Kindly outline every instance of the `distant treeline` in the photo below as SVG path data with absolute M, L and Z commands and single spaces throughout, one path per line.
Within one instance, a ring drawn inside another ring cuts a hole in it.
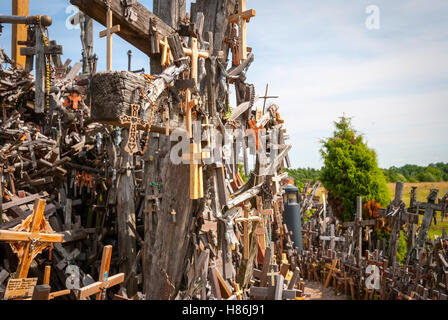
M 439 162 L 427 166 L 409 165 L 405 165 L 401 167 L 396 167 L 394 166 L 388 169 L 382 169 L 387 181 L 393 183 L 401 181 L 404 182 L 437 182 L 448 181 L 448 163 Z M 288 173 L 295 181 L 297 186 L 302 187 L 307 180 L 310 180 L 312 184 L 319 180 L 321 170 L 312 168 L 300 168 L 296 169 L 285 169 Z

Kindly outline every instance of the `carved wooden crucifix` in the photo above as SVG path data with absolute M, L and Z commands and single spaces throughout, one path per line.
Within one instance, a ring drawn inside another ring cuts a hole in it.
M 35 199 L 34 206 L 32 214 L 25 219 L 22 223 L 11 230 L 0 230 L 0 241 L 5 241 L 9 242 L 14 252 L 18 255 L 19 263 L 15 278 L 26 278 L 28 274 L 29 268 L 31 263 L 34 258 L 52 243 L 59 243 L 63 241 L 64 237 L 62 234 L 56 234 L 44 217 L 45 200 Z
M 101 31 L 99 35 L 101 37 L 99 38 L 107 37 L 107 63 L 106 67 L 107 67 L 106 71 L 111 71 L 112 69 L 112 45 L 113 47 L 112 38 L 114 33 L 116 33 L 120 32 L 120 25 L 117 25 L 113 26 L 113 13 L 110 6 L 110 0 L 107 3 L 107 19 L 106 30 Z
M 120 116 L 120 121 L 122 125 L 130 125 L 129 131 L 129 135 L 127 143 L 125 147 L 125 151 L 132 155 L 138 151 L 137 134 L 137 130 L 139 125 L 149 127 L 150 123 L 143 121 L 138 115 L 140 106 L 137 104 L 131 104 L 131 116 L 125 115 Z
M 243 61 L 247 60 L 247 22 L 249 22 L 251 18 L 256 16 L 256 11 L 252 9 L 246 11 L 246 0 L 239 0 L 238 9 L 238 13 L 233 15 L 229 17 L 229 23 L 233 24 L 237 23 L 239 28 L 238 42 L 239 44 L 239 59 Z

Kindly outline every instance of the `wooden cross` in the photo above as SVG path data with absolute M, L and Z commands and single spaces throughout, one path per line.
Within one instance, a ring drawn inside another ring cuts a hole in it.
M 257 216 L 249 216 L 250 210 L 250 202 L 246 202 L 243 206 L 244 217 L 242 218 L 237 218 L 236 217 L 235 222 L 242 222 L 243 224 L 243 259 L 248 259 L 249 257 L 249 234 L 248 223 L 256 221 L 260 222 L 262 221 L 261 217 Z
M 200 143 L 198 144 L 193 140 L 190 144 L 190 199 L 196 199 L 203 198 L 203 184 L 201 180 L 202 169 L 197 163 L 199 159 L 194 160 L 200 156 L 202 161 L 202 152 L 200 152 Z M 194 79 L 197 85 L 198 80 L 198 58 L 209 58 L 209 52 L 203 51 L 199 51 L 197 38 L 191 37 L 191 48 L 183 48 L 185 54 L 191 57 L 191 67 L 190 78 Z M 192 116 L 192 109 L 200 102 L 196 99 L 192 100 L 192 94 L 190 89 L 186 89 L 186 101 L 184 105 L 186 110 L 186 128 L 190 139 L 193 139 Z
M 5 241 L 9 242 L 14 252 L 18 255 L 19 263 L 15 278 L 26 278 L 28 274 L 29 268 L 31 263 L 34 258 L 52 243 L 59 243 L 63 241 L 64 237 L 62 234 L 56 234 L 44 217 L 45 202 L 44 200 L 36 199 L 34 203 L 33 213 L 25 219 L 22 223 L 11 230 L 0 230 L 0 241 Z
M 82 99 L 77 92 L 73 92 L 73 93 L 69 95 L 66 99 L 63 104 L 64 107 L 69 107 L 71 106 L 73 110 L 77 110 L 78 108 L 78 103 L 82 101 Z
M 233 15 L 229 17 L 229 23 L 234 24 L 238 24 L 239 31 L 238 40 L 239 58 L 243 61 L 247 60 L 247 22 L 249 22 L 251 18 L 256 16 L 256 11 L 252 9 L 246 11 L 246 0 L 239 0 L 238 13 Z
M 99 274 L 99 281 L 77 290 L 75 291 L 78 300 L 84 300 L 91 295 L 96 294 L 96 300 L 102 300 L 104 297 L 105 290 L 111 287 L 119 284 L 124 281 L 124 273 L 120 273 L 110 277 L 109 273 L 112 251 L 112 245 L 106 245 L 103 250 L 102 259 Z
M 113 26 L 113 13 L 110 6 L 110 0 L 107 3 L 107 15 L 106 30 L 101 31 L 99 35 L 101 37 L 99 38 L 107 37 L 107 67 L 106 71 L 111 71 L 112 69 L 112 44 L 113 46 L 112 40 L 113 34 L 116 33 L 120 32 L 120 25 L 117 25 Z
M 324 284 L 324 288 L 327 288 L 330 282 L 333 272 L 339 272 L 340 270 L 336 268 L 337 265 L 339 261 L 337 258 L 333 259 L 333 260 L 331 265 L 327 264 L 325 264 L 325 266 L 329 271 L 326 279 Z
M 256 122 L 257 124 L 256 120 L 249 120 L 248 123 L 251 129 L 248 130 L 247 133 L 250 134 L 254 135 L 256 144 L 256 150 L 258 151 L 260 148 L 260 142 L 259 131 L 264 129 L 263 126 L 257 127 Z
M 258 238 L 258 242 L 262 245 L 261 249 L 263 256 L 267 245 L 266 228 L 265 224 L 270 223 L 270 220 L 274 213 L 274 209 L 265 209 L 264 210 L 262 197 L 258 196 L 257 195 L 256 200 L 257 211 L 262 217 L 262 221 L 257 227 L 256 231 Z
M 127 143 L 125 147 L 125 151 L 132 155 L 138 151 L 137 134 L 138 125 L 146 127 L 150 126 L 150 124 L 143 121 L 138 115 L 140 106 L 137 104 L 131 104 L 131 116 L 124 115 L 120 116 L 121 125 L 130 125 L 128 139 Z
M 344 242 L 346 240 L 342 237 L 336 237 L 335 234 L 335 227 L 333 223 L 331 226 L 331 231 L 330 236 L 320 236 L 320 240 L 328 241 L 332 242 L 330 246 L 332 251 L 334 251 L 335 246 L 335 242 L 338 241 Z
M 252 286 L 250 289 L 250 296 L 257 297 L 266 298 L 270 300 L 296 299 L 297 294 L 297 290 L 291 289 L 284 289 L 284 277 L 280 273 L 275 276 L 275 285 L 271 285 L 268 287 L 258 287 Z
M 24 47 L 20 49 L 20 54 L 26 56 L 26 64 L 25 71 L 30 72 L 33 70 L 33 61 L 35 55 L 35 64 L 36 68 L 35 77 L 35 94 L 34 111 L 37 113 L 43 113 L 45 108 L 46 85 L 46 81 L 51 81 L 47 77 L 45 68 L 46 64 L 46 55 L 54 54 L 62 54 L 62 46 L 58 45 L 46 45 L 44 39 L 44 32 L 43 28 L 36 26 L 34 29 L 34 33 L 35 43 L 34 47 Z
M 417 247 L 423 247 L 428 235 L 428 231 L 430 227 L 432 220 L 435 215 L 435 211 L 442 211 L 443 209 L 440 204 L 436 204 L 436 200 L 438 199 L 438 195 L 439 189 L 431 189 L 430 193 L 427 198 L 427 203 L 417 202 L 417 207 L 421 207 L 425 209 L 425 210 L 418 237 L 417 238 Z
M 311 248 L 312 239 L 312 235 L 316 235 L 319 233 L 316 231 L 311 231 L 311 222 L 309 221 L 307 225 L 308 225 L 306 230 L 304 229 L 302 230 L 302 234 L 305 234 L 307 239 L 307 249 L 310 250 Z
M 368 226 L 375 226 L 376 224 L 376 220 L 369 220 L 363 221 L 362 218 L 362 197 L 358 196 L 357 199 L 357 203 L 356 220 L 352 222 L 344 222 L 343 225 L 345 227 L 353 227 L 356 233 L 355 239 L 356 237 L 357 239 L 358 244 L 357 253 L 358 263 L 360 263 L 362 256 L 362 231 L 363 227 Z
M 165 35 L 163 40 L 159 40 L 160 45 L 163 49 L 162 48 L 161 59 L 161 66 L 165 67 L 169 67 L 171 64 L 171 52 L 169 44 L 166 36 Z

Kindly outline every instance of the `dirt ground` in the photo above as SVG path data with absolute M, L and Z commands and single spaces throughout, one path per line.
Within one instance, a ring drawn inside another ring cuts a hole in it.
M 323 289 L 323 284 L 319 282 L 313 282 L 304 280 L 305 288 L 305 292 L 303 293 L 311 295 L 308 299 L 311 300 L 346 300 L 346 296 L 343 294 L 336 296 L 335 293 L 334 289 L 332 287 L 324 288 Z

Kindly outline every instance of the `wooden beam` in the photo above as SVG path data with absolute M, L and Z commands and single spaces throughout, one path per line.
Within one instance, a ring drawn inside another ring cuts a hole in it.
M 28 26 L 23 24 L 12 24 L 12 43 L 11 47 L 12 53 L 11 55 L 13 60 L 15 60 L 18 66 L 25 67 L 25 63 L 26 57 L 20 54 L 20 48 L 24 46 L 18 46 L 18 41 L 27 41 L 27 30 Z M 12 14 L 19 16 L 29 16 L 29 0 L 12 0 Z
M 123 9 L 121 4 L 121 0 L 111 0 L 111 11 L 112 9 L 114 23 L 120 25 L 120 31 L 116 34 L 149 56 L 150 56 L 150 39 L 151 35 L 150 30 L 150 20 L 155 19 L 158 33 L 162 36 L 168 36 L 174 33 L 176 31 L 165 23 L 154 14 L 144 7 L 141 3 L 137 2 L 133 5 L 134 11 L 138 13 L 136 21 L 128 22 L 125 17 Z M 107 0 L 70 0 L 71 4 L 78 6 L 81 11 L 100 23 L 105 26 L 107 25 L 106 17 L 107 7 Z

